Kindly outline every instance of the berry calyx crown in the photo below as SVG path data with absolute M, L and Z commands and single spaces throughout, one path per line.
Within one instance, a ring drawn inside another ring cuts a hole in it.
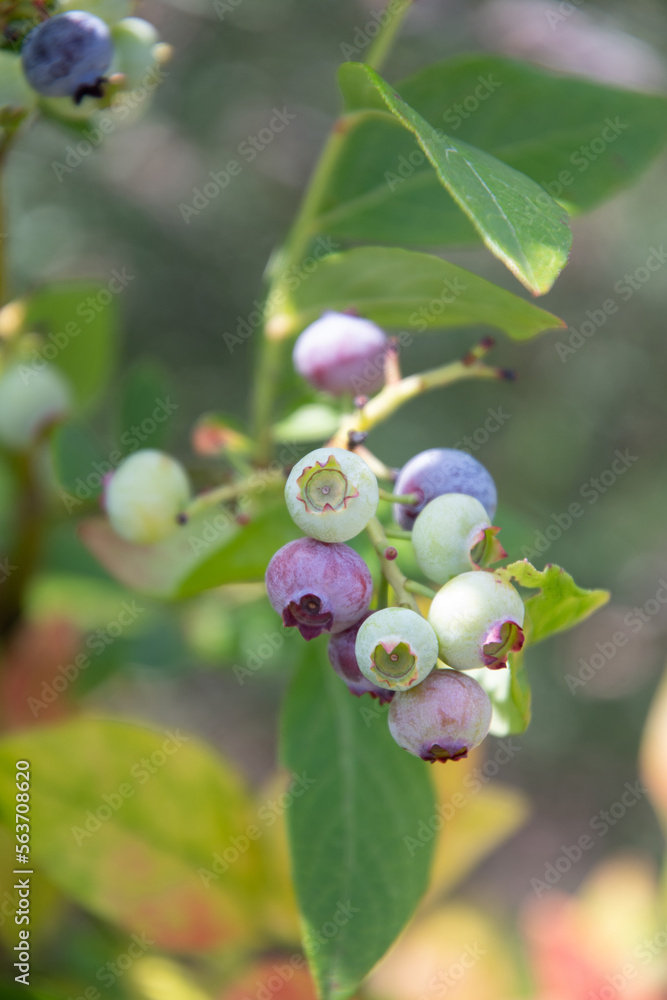
M 315 465 L 306 467 L 296 481 L 299 488 L 297 499 L 303 503 L 307 512 L 316 514 L 334 512 L 346 509 L 348 501 L 359 497 L 359 490 L 350 484 L 346 475 L 334 455 L 330 455 L 326 462 L 322 463 L 316 461 Z

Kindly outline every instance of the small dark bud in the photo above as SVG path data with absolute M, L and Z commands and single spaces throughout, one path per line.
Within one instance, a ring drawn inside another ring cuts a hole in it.
M 348 435 L 348 450 L 351 450 L 364 444 L 368 436 L 368 432 L 350 431 Z

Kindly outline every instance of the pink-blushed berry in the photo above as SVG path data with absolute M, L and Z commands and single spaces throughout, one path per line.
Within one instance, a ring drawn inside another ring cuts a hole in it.
M 427 503 L 439 496 L 448 493 L 460 493 L 470 495 L 479 501 L 485 509 L 490 519 L 494 516 L 497 503 L 497 491 L 492 477 L 483 465 L 466 452 L 445 448 L 433 448 L 417 454 L 402 467 L 394 486 L 394 492 L 401 495 L 414 494 L 420 498 L 417 505 L 394 505 L 394 518 L 404 530 L 411 530 L 417 516 Z
M 376 698 L 382 703 L 390 701 L 393 696 L 393 692 L 375 685 L 364 676 L 359 669 L 355 651 L 356 638 L 360 627 L 369 616 L 371 612 L 367 612 L 357 623 L 349 628 L 330 637 L 328 645 L 328 656 L 334 670 L 343 680 L 352 694 L 359 696 L 367 693 Z
M 265 579 L 268 596 L 273 607 L 282 617 L 284 625 L 297 628 L 305 639 L 310 640 L 324 632 L 337 633 L 345 630 L 357 622 L 369 608 L 373 587 L 371 574 L 363 559 L 347 545 L 338 543 L 328 544 L 309 538 L 302 538 L 288 543 L 276 552 L 268 566 Z
M 472 555 L 487 564 L 505 556 L 505 551 L 495 537 L 500 529 L 491 527 L 486 509 L 473 497 L 460 493 L 448 493 L 435 498 L 426 505 L 416 519 L 412 532 L 412 540 L 416 562 L 422 571 L 429 579 L 442 584 L 459 574 L 472 570 L 479 564 Z
M 444 585 L 433 599 L 428 615 L 428 619 L 438 638 L 441 659 L 449 666 L 459 670 L 467 670 L 487 667 L 494 669 L 505 667 L 509 653 L 521 649 L 524 641 L 523 625 L 525 612 L 523 601 L 513 585 L 486 571 L 474 571 L 459 575 Z
M 293 362 L 296 370 L 314 386 L 333 395 L 348 393 L 358 396 L 370 396 L 383 384 L 385 358 L 388 346 L 387 335 L 371 321 L 356 316 L 330 311 L 306 328 L 297 339 L 293 353 Z
M 471 677 L 453 670 L 440 668 L 435 670 L 419 685 L 407 691 L 396 694 L 389 708 L 388 721 L 390 732 L 397 744 L 412 754 L 430 762 L 462 759 L 481 743 L 488 733 L 492 716 L 492 707 L 489 697 L 477 681 Z
M 379 500 L 378 484 L 374 474 L 364 460 L 354 453 L 341 448 L 325 447 L 310 452 L 295 465 L 288 478 L 285 488 L 285 498 L 288 509 L 295 523 L 306 534 L 323 542 L 344 542 L 359 534 L 376 512 Z
M 361 626 L 357 636 L 355 650 L 359 668 L 368 680 L 380 687 L 392 690 L 403 690 L 420 683 L 435 666 L 438 656 L 438 641 L 433 629 L 421 615 L 407 608 L 389 607 L 373 613 Z

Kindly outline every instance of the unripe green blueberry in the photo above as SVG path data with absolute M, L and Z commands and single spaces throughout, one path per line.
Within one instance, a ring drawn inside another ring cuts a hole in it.
M 111 71 L 122 73 L 125 77 L 125 89 L 132 90 L 148 83 L 154 83 L 152 72 L 156 65 L 155 48 L 159 41 L 159 35 L 154 26 L 141 18 L 127 17 L 115 24 L 111 32 L 114 48 L 114 57 Z
M 294 466 L 286 483 L 285 498 L 289 512 L 297 526 L 308 536 L 324 542 L 344 542 L 359 534 L 375 514 L 379 500 L 377 480 L 367 464 L 357 454 L 338 448 L 323 447 L 310 452 Z
M 40 432 L 51 423 L 66 416 L 72 405 L 71 393 L 68 382 L 57 368 L 49 365 L 37 370 L 31 366 L 17 364 L 3 371 L 0 377 L 0 442 L 10 449 L 16 451 L 26 450 L 37 438 Z
M 435 666 L 438 656 L 438 641 L 433 629 L 423 617 L 410 609 L 390 607 L 376 612 L 363 622 L 357 635 L 355 651 L 359 668 L 366 678 L 377 686 L 391 690 L 404 690 L 422 682 Z
M 491 527 L 486 510 L 478 500 L 471 496 L 460 493 L 450 493 L 439 496 L 427 504 L 414 522 L 412 537 L 415 557 L 418 565 L 428 578 L 438 583 L 444 583 L 457 575 L 471 570 L 476 565 L 471 554 L 474 547 L 479 543 L 488 542 L 492 551 L 486 553 L 488 559 L 499 558 L 506 554 L 494 537 L 498 530 Z
M 367 693 L 382 703 L 390 701 L 395 692 L 377 686 L 366 678 L 359 669 L 355 648 L 358 631 L 364 621 L 370 616 L 371 612 L 367 612 L 360 620 L 346 630 L 333 634 L 328 642 L 328 656 L 334 671 L 343 679 L 351 693 L 358 697 Z
M 388 715 L 390 733 L 398 745 L 414 755 L 431 762 L 461 759 L 481 743 L 488 733 L 492 716 L 492 707 L 489 697 L 477 681 L 471 677 L 449 669 L 436 669 L 418 686 L 408 691 L 397 693 L 391 703 Z
M 432 602 L 428 618 L 438 638 L 441 659 L 451 667 L 462 671 L 484 667 L 495 669 L 506 666 L 508 653 L 520 649 L 523 643 L 524 604 L 513 585 L 497 578 L 491 572 L 473 571 L 457 576 L 442 587 Z
M 114 530 L 126 540 L 139 544 L 151 544 L 165 539 L 176 530 L 178 515 L 186 505 L 190 497 L 190 485 L 186 472 L 179 462 L 165 453 L 150 448 L 136 452 L 124 460 L 110 478 L 105 491 L 105 507 Z

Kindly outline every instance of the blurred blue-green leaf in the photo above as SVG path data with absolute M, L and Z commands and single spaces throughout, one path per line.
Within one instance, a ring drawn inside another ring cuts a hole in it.
M 43 333 L 43 343 L 38 350 L 39 360 L 51 362 L 59 367 L 69 379 L 79 404 L 86 407 L 100 396 L 113 374 L 117 353 L 117 311 L 116 300 L 132 277 L 119 272 L 106 281 L 45 286 L 26 299 L 26 331 Z

